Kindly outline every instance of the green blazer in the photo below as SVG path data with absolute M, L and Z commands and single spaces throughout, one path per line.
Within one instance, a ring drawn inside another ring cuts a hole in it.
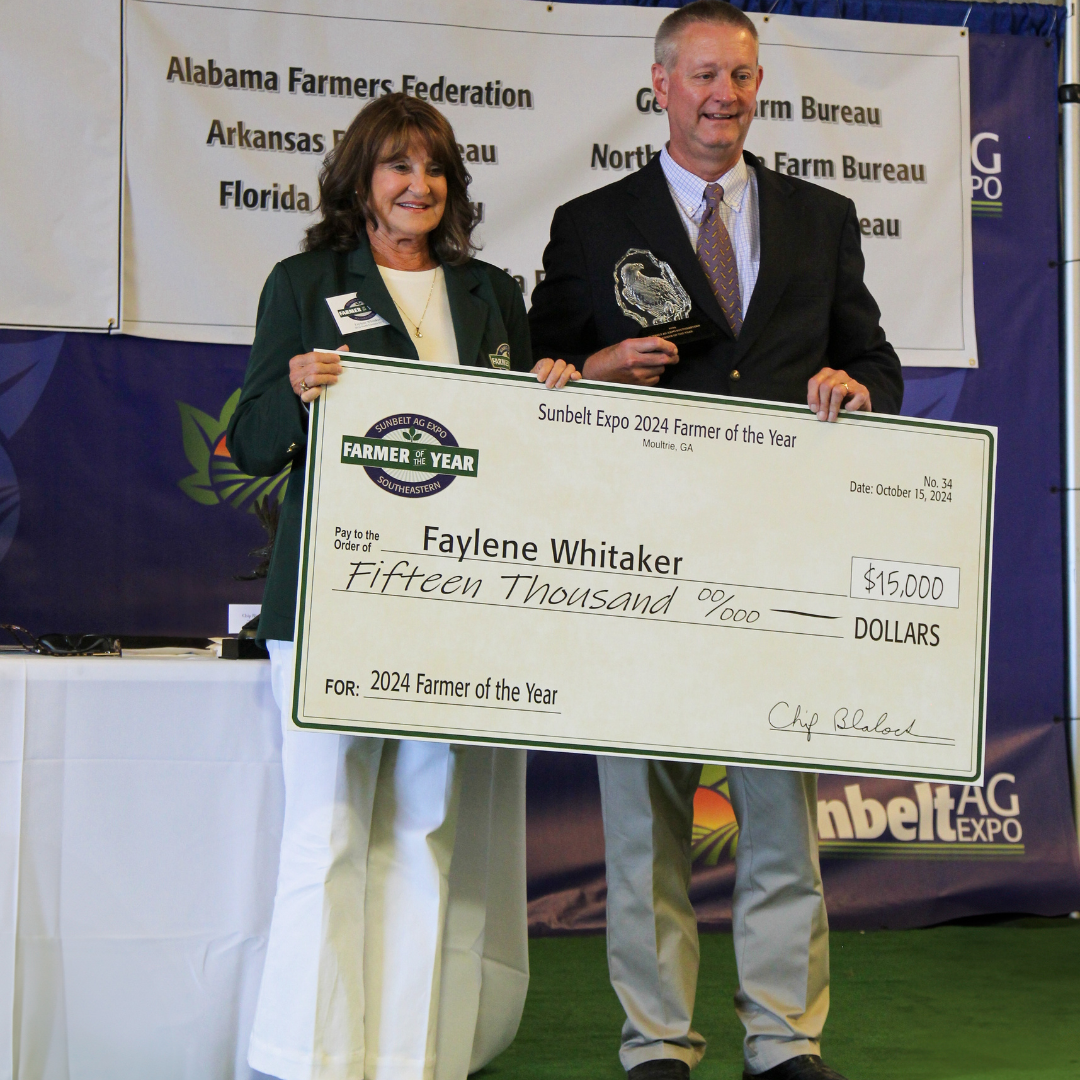
M 389 295 L 365 239 L 349 253 L 320 251 L 298 254 L 275 265 L 259 300 L 256 331 L 239 402 L 227 428 L 227 446 L 239 469 L 254 476 L 270 476 L 289 466 L 290 475 L 283 503 L 264 594 L 258 638 L 292 640 L 294 629 L 308 414 L 289 382 L 289 359 L 317 348 L 335 349 L 346 343 L 352 351 L 418 361 L 418 354 Z M 477 259 L 459 267 L 444 265 L 444 274 L 460 364 L 492 368 L 491 355 L 509 356 L 511 369 L 527 372 L 533 364 L 525 305 L 518 285 L 506 272 Z M 389 324 L 342 335 L 325 299 L 353 293 Z

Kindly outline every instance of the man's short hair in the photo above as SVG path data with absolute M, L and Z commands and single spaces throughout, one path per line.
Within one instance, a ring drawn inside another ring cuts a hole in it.
M 677 59 L 677 38 L 684 29 L 692 23 L 707 23 L 737 27 L 750 33 L 756 42 L 758 38 L 758 32 L 754 23 L 743 11 L 724 0 L 695 0 L 675 10 L 662 21 L 655 36 L 654 49 L 654 61 L 670 72 Z

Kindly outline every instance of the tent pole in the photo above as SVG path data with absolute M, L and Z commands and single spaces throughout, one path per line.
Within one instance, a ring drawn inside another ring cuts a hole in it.
M 1059 91 L 1062 115 L 1063 193 L 1062 201 L 1063 313 L 1063 344 L 1065 415 L 1065 476 L 1064 483 L 1066 544 L 1068 685 L 1068 731 L 1072 771 L 1075 821 L 1080 838 L 1080 656 L 1080 492 L 1080 323 L 1080 226 L 1080 21 L 1077 17 L 1077 0 L 1066 0 L 1063 83 Z

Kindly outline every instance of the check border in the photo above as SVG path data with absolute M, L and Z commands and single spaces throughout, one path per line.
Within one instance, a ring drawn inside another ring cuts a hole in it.
M 449 740 L 445 732 L 387 730 L 383 727 L 304 722 L 299 719 L 303 651 L 314 480 L 321 465 L 322 447 L 318 437 L 323 400 L 322 394 L 312 403 L 309 418 L 295 630 L 294 672 L 291 717 L 297 728 L 388 738 L 407 738 L 466 744 L 510 746 L 557 751 L 666 759 L 807 771 L 805 763 L 777 758 L 658 751 L 520 738 L 509 743 L 505 737 L 460 734 Z M 996 473 L 996 430 L 986 426 L 870 413 L 842 414 L 841 421 L 920 428 L 986 439 L 986 488 L 983 494 L 984 535 L 981 620 L 974 763 L 970 773 L 931 773 L 923 770 L 856 767 L 842 764 L 813 771 L 847 775 L 868 775 L 907 779 L 915 776 L 955 783 L 975 783 L 981 779 L 984 765 L 994 500 Z M 805 417 L 806 408 L 793 404 L 695 392 L 632 386 L 582 379 L 568 384 L 561 393 L 574 393 L 576 387 L 618 396 L 716 404 Z M 317 349 L 360 367 L 382 367 L 429 375 L 433 373 L 518 382 L 536 383 L 533 374 L 453 365 L 435 365 L 418 361 Z

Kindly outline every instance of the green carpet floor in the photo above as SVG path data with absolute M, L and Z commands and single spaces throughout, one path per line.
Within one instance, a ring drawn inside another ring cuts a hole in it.
M 854 1080 L 1080 1080 L 1080 920 L 1022 919 L 992 926 L 953 926 L 906 932 L 834 932 L 831 936 L 832 1004 L 823 1044 L 823 1059 Z M 624 1078 L 617 1056 L 621 1011 L 607 980 L 603 937 L 535 938 L 531 944 L 532 981 L 523 1021 L 515 1044 L 478 1075 L 486 1080 L 537 1080 L 586 1077 L 601 1080 Z M 710 1047 L 692 1080 L 738 1080 L 741 1076 L 741 1029 L 731 1005 L 736 979 L 730 934 L 704 934 L 696 1020 Z

